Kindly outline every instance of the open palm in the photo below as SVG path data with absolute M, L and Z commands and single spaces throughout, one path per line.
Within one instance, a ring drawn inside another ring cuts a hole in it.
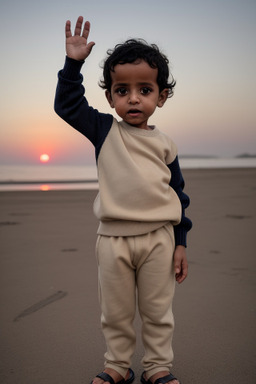
M 85 60 L 89 55 L 95 43 L 93 42 L 88 43 L 87 41 L 90 31 L 90 25 L 89 20 L 85 22 L 83 29 L 82 28 L 83 20 L 83 16 L 78 17 L 76 24 L 74 34 L 72 37 L 71 28 L 71 22 L 68 20 L 66 23 L 66 27 L 65 31 L 66 35 L 66 50 L 67 56 L 73 59 L 81 61 Z

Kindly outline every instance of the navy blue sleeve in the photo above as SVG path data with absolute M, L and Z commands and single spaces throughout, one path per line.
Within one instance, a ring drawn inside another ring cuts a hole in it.
M 177 156 L 171 164 L 167 165 L 171 172 L 171 176 L 170 185 L 174 190 L 177 194 L 180 200 L 182 209 L 181 222 L 176 226 L 174 226 L 175 242 L 176 246 L 179 245 L 187 246 L 187 233 L 192 227 L 192 223 L 190 219 L 185 216 L 185 209 L 189 206 L 190 202 L 189 198 L 183 191 L 185 184 L 180 168 L 178 158 Z
M 82 84 L 83 80 L 83 77 L 80 72 L 83 62 L 77 61 L 66 57 L 64 68 L 58 74 L 58 81 L 55 98 L 54 107 L 56 113 L 66 122 L 89 139 L 95 147 L 96 153 L 96 157 L 97 159 L 101 147 L 111 127 L 113 120 L 113 116 L 110 114 L 104 114 L 89 106 L 87 101 L 84 96 L 85 90 Z

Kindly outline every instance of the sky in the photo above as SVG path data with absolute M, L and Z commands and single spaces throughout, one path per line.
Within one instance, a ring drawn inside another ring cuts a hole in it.
M 0 164 L 37 164 L 42 153 L 50 155 L 50 162 L 57 165 L 94 164 L 94 149 L 88 140 L 69 126 L 56 115 L 53 108 L 58 71 L 63 67 L 65 56 L 65 21 L 70 18 L 73 28 L 79 14 L 91 22 L 90 40 L 96 43 L 82 70 L 87 99 L 91 105 L 103 112 L 113 113 L 108 104 L 103 91 L 98 85 L 102 71 L 101 65 L 108 49 L 129 38 L 140 37 L 151 43 L 156 43 L 170 61 L 170 70 L 177 83 L 173 97 L 167 101 L 164 107 L 156 111 L 149 121 L 171 137 L 177 145 L 180 155 L 210 155 L 230 157 L 245 153 L 256 154 L 256 0 L 250 0 L 116 0 L 78 0 L 74 1 L 66 0 L 0 0 L 0 42 L 1 46 L 0 77 Z

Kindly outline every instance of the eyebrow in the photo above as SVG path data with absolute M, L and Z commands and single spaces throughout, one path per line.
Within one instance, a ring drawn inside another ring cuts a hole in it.
M 141 82 L 137 84 L 140 86 L 148 86 L 152 87 L 153 85 L 153 83 L 147 82 Z M 123 83 L 119 82 L 121 83 L 116 83 L 114 86 L 114 88 L 117 88 L 122 86 L 126 87 L 124 86 L 129 86 L 129 84 L 127 83 Z
M 126 86 L 129 84 L 125 83 L 116 83 L 114 86 L 115 87 Z

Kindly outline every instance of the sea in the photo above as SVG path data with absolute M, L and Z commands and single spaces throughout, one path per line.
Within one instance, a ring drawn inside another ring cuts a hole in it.
M 0 166 L 0 192 L 7 191 L 39 191 L 62 190 L 98 189 L 97 174 L 96 166 L 88 165 L 80 166 L 82 165 L 71 166 L 43 164 L 37 165 L 4 165 Z M 256 168 L 256 157 L 217 158 L 193 157 L 180 157 L 180 163 L 181 169 L 203 169 L 226 168 Z

